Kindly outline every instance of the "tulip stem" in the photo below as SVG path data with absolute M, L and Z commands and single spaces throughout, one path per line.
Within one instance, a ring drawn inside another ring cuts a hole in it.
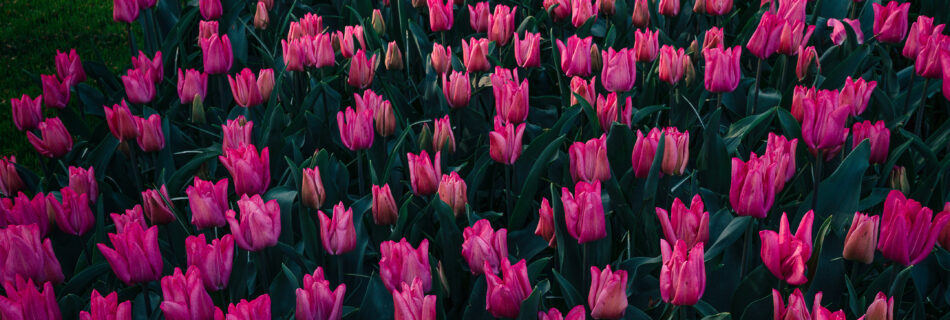
M 915 134 L 919 136 L 921 135 L 923 122 L 924 113 L 925 105 L 927 94 L 927 87 L 929 84 L 929 78 L 925 78 L 924 84 L 921 96 L 918 105 L 916 112 L 917 114 L 915 122 Z M 908 92 L 908 96 L 911 94 Z
M 763 61 L 761 58 L 757 60 L 756 75 L 755 92 L 753 104 L 747 105 L 751 108 L 747 110 L 747 116 L 751 116 L 756 112 L 760 91 L 760 86 L 761 70 Z
M 588 286 L 588 290 L 584 290 L 589 292 L 589 285 L 591 280 L 589 272 L 585 271 L 588 267 L 588 258 L 589 244 L 585 243 L 581 244 L 582 254 L 581 267 L 579 271 L 584 275 L 584 280 L 582 284 L 582 289 L 584 285 Z
M 356 155 L 357 159 L 358 178 L 359 182 L 359 190 L 360 194 L 365 194 L 365 188 L 363 176 L 363 163 L 362 156 L 365 152 L 365 150 L 358 150 Z
M 133 176 L 133 181 L 136 187 L 139 192 L 143 191 L 143 185 L 140 171 L 138 161 L 138 155 L 136 151 L 137 145 L 132 141 L 127 141 L 127 148 L 128 146 L 130 165 L 132 166 Z
M 145 305 L 147 318 L 151 318 L 152 309 L 150 299 L 150 294 L 147 282 L 143 282 L 142 284 L 141 282 L 141 288 L 143 296 L 144 303 Z
M 788 68 L 788 56 L 783 55 L 782 58 L 782 64 L 781 76 L 779 80 L 779 85 L 777 89 L 778 89 L 779 93 L 783 92 Z
M 512 213 L 512 203 L 511 180 L 511 165 L 505 165 L 505 174 L 506 188 L 505 192 L 506 198 L 506 214 L 511 215 Z
M 814 169 L 814 183 L 813 190 L 812 209 L 815 209 L 817 206 L 817 202 L 819 191 L 820 181 L 822 177 L 823 151 L 819 149 L 816 155 L 816 161 Z
M 670 84 L 670 89 L 668 106 L 669 108 L 668 121 L 668 125 L 672 127 L 673 113 L 673 108 L 675 96 L 675 89 L 676 89 L 675 85 Z M 625 120 L 629 120 L 631 119 L 627 119 Z
M 131 23 L 127 24 L 126 24 L 128 43 L 129 41 L 129 46 L 131 57 L 135 57 L 136 55 L 136 50 L 137 52 L 134 35 L 131 28 Z

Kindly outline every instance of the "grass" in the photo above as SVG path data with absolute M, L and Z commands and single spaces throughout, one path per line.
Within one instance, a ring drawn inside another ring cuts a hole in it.
M 130 59 L 125 32 L 125 25 L 112 21 L 112 0 L 0 0 L 0 35 L 0 63 L 6 74 L 0 78 L 0 140 L 0 155 L 16 155 L 19 162 L 30 168 L 37 168 L 38 156 L 27 140 L 25 133 L 17 130 L 12 121 L 10 99 L 26 94 L 35 97 L 43 92 L 38 81 L 40 74 L 55 74 L 54 58 L 57 50 L 66 51 L 75 48 L 83 61 L 102 61 L 115 72 L 130 65 Z M 74 107 L 77 99 L 74 93 L 69 107 Z M 56 111 L 47 111 L 47 115 L 54 115 Z M 95 84 L 87 80 L 90 85 Z

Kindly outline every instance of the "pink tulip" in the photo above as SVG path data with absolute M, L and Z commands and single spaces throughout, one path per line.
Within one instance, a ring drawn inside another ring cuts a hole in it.
M 582 98 L 588 105 L 593 106 L 596 101 L 595 99 L 596 91 L 596 76 L 592 78 L 589 82 L 578 76 L 574 76 L 571 81 L 570 88 L 572 93 L 571 98 L 571 106 L 578 105 Z M 577 96 L 581 96 L 579 100 Z
M 44 156 L 51 158 L 62 157 L 71 150 L 73 146 L 73 142 L 72 138 L 60 119 L 57 116 L 52 118 L 48 118 L 44 121 L 38 124 L 37 129 L 40 131 L 42 138 L 38 137 L 32 132 L 27 132 L 27 138 L 37 152 Z
M 808 281 L 805 273 L 806 264 L 811 256 L 812 246 L 812 227 L 814 216 L 813 210 L 809 210 L 802 219 L 795 234 L 791 235 L 788 219 L 784 212 L 782 216 L 778 233 L 770 230 L 763 230 L 759 232 L 762 242 L 760 254 L 763 262 L 772 274 L 791 285 L 801 285 Z
M 201 279 L 201 271 L 194 266 L 190 266 L 184 275 L 180 268 L 175 268 L 172 275 L 166 276 L 161 279 L 161 284 L 163 299 L 160 306 L 166 319 L 171 320 L 208 319 L 220 318 L 220 309 L 216 308 L 210 296 L 205 289 Z
M 291 31 L 296 31 L 297 35 L 291 37 L 289 31 L 288 39 L 295 39 L 303 35 L 315 36 L 324 32 L 323 23 L 323 18 L 319 15 L 308 12 L 296 22 L 291 22 Z M 267 10 L 272 10 L 272 1 L 264 0 L 267 5 Z
M 270 182 L 269 148 L 264 147 L 259 155 L 257 149 L 253 144 L 246 144 L 238 147 L 225 150 L 224 155 L 219 156 L 219 160 L 228 170 L 234 182 L 235 193 L 239 195 L 248 194 L 252 195 L 259 194 L 263 194 L 267 189 Z
M 368 149 L 372 146 L 374 137 L 373 116 L 373 109 L 368 109 L 357 112 L 352 107 L 348 107 L 345 111 L 339 111 L 337 114 L 337 122 L 340 133 L 340 137 L 344 145 L 350 150 L 355 151 Z
M 950 50 L 950 36 L 938 34 L 929 38 L 927 42 L 920 48 L 918 55 L 915 61 L 915 70 L 916 74 L 928 79 L 938 79 L 942 78 L 943 71 L 943 67 L 940 59 L 941 55 Z
M 516 32 L 514 35 L 515 40 L 514 45 L 514 53 L 518 66 L 523 68 L 540 67 L 540 33 L 535 33 L 525 32 L 523 40 Z
M 265 319 L 271 319 L 271 300 L 269 294 L 264 294 L 251 301 L 243 299 L 236 305 L 232 303 L 228 307 L 228 312 L 226 316 L 226 320 L 242 320 Z
M 6 296 L 0 296 L 0 314 L 5 319 L 24 319 L 47 320 L 61 320 L 61 315 L 60 311 L 53 288 L 53 283 L 47 282 L 41 286 L 43 291 L 38 290 L 36 285 L 33 280 L 18 277 L 13 281 L 4 281 L 3 286 Z
M 685 54 L 685 50 L 682 48 L 677 49 L 669 45 L 665 45 L 660 48 L 658 71 L 658 78 L 674 87 L 683 77 L 685 72 L 685 64 L 689 62 L 689 57 Z M 670 1 L 679 1 L 677 0 L 667 0 Z
M 448 175 L 442 175 L 438 191 L 440 199 L 450 207 L 451 207 L 455 216 L 457 216 L 464 212 L 467 204 L 467 187 L 464 180 L 459 176 L 457 172 L 452 172 Z
M 572 2 L 571 15 L 571 22 L 575 28 L 579 28 L 587 22 L 592 17 L 595 21 L 598 11 L 598 7 L 592 5 L 592 1 L 588 0 L 576 0 Z
M 885 202 L 880 227 L 880 236 L 877 247 L 884 257 L 906 266 L 919 263 L 929 255 L 940 233 L 950 220 L 950 212 L 940 212 L 934 218 L 931 209 L 922 206 L 919 202 L 906 198 L 899 190 L 892 190 L 888 195 Z
M 267 102 L 269 99 L 275 84 L 273 69 L 260 69 L 258 75 L 256 84 L 261 94 L 263 102 Z
M 146 104 L 152 101 L 156 93 L 155 84 L 153 78 L 152 71 L 139 69 L 129 69 L 127 75 L 123 75 L 121 78 L 124 85 L 126 94 L 129 102 L 139 104 Z
M 606 237 L 605 220 L 605 215 L 601 195 L 601 182 L 596 180 L 592 183 L 588 183 L 584 181 L 577 182 L 574 195 L 564 186 L 561 191 L 561 200 L 563 204 L 567 229 L 570 235 L 578 240 L 579 244 L 595 241 Z
M 574 181 L 583 181 L 587 182 L 598 181 L 604 181 L 610 178 L 610 167 L 607 159 L 606 142 L 606 134 L 602 134 L 600 138 L 591 139 L 586 142 L 576 142 L 571 145 L 569 149 L 570 161 L 570 172 Z
M 495 99 L 495 107 L 497 116 L 502 118 L 507 122 L 515 124 L 521 123 L 526 120 L 529 110 L 528 100 L 529 94 L 529 85 L 527 79 L 519 81 L 517 71 L 512 72 L 511 70 L 496 66 L 495 71 L 491 76 L 491 80 L 493 92 Z
M 46 197 L 42 192 L 35 194 L 32 199 L 27 196 L 22 192 L 19 192 L 16 198 L 4 198 L 0 199 L 0 214 L 2 214 L 6 224 L 10 226 L 20 225 L 21 226 L 36 225 L 39 232 L 39 236 L 43 237 L 47 234 L 51 224 L 50 217 L 47 212 Z
M 871 149 L 870 162 L 873 163 L 882 164 L 887 160 L 888 150 L 890 139 L 890 132 L 886 127 L 884 121 L 880 120 L 872 124 L 868 119 L 863 122 L 855 123 L 852 130 L 853 136 L 854 148 L 863 140 L 868 139 L 870 144 Z
M 162 120 L 158 114 L 152 114 L 147 118 L 135 117 L 136 125 L 139 132 L 137 139 L 138 144 L 141 149 L 146 152 L 156 152 L 162 150 L 165 145 L 165 140 L 162 128 Z
M 805 100 L 803 104 L 804 114 L 802 125 L 803 140 L 808 146 L 811 153 L 817 155 L 820 151 L 824 156 L 823 161 L 828 161 L 834 157 L 841 148 L 847 138 L 849 131 L 845 124 L 852 109 L 847 106 L 841 106 L 838 102 L 839 97 L 837 90 L 818 90 L 814 101 Z
M 10 196 L 25 188 L 25 186 L 16 168 L 16 157 L 11 155 L 12 156 L 4 156 L 0 157 L 0 193 Z
M 451 69 L 452 54 L 450 45 L 443 47 L 437 43 L 433 43 L 433 49 L 430 56 L 431 62 L 432 67 L 440 74 L 444 74 L 448 73 Z M 469 50 L 465 50 L 463 53 L 463 59 L 466 52 Z M 468 67 L 468 64 L 465 65 Z
M 738 46 L 724 50 L 718 48 L 704 49 L 703 54 L 705 60 L 706 70 L 704 77 L 705 89 L 713 93 L 732 92 L 737 88 L 741 77 L 741 71 L 739 63 L 739 59 L 742 51 L 741 47 Z
M 319 212 L 320 228 L 320 235 L 323 247 L 330 255 L 340 255 L 351 251 L 355 248 L 356 242 L 356 233 L 353 222 L 353 215 L 352 208 L 346 209 L 341 202 L 334 206 L 332 218 L 321 211 Z
M 491 67 L 490 63 L 487 58 L 489 47 L 489 40 L 484 38 L 477 39 L 475 38 L 470 38 L 467 42 L 464 38 L 462 41 L 463 47 L 463 61 L 467 72 L 478 72 L 489 71 Z M 431 0 L 435 2 L 439 0 Z
M 661 170 L 665 173 L 669 175 L 681 175 L 684 171 L 689 159 L 689 132 L 687 131 L 680 133 L 676 127 L 667 127 L 663 129 L 664 135 L 664 150 Z
M 617 319 L 622 318 L 628 305 L 626 290 L 628 276 L 625 270 L 612 271 L 609 264 L 602 270 L 595 266 L 590 267 L 591 279 L 591 283 L 587 301 L 588 305 L 591 309 L 591 316 L 596 319 Z
M 542 6 L 547 12 L 548 10 L 555 20 L 562 20 L 570 16 L 571 16 L 572 4 L 571 0 L 543 0 Z
M 416 278 L 411 285 L 404 282 L 401 283 L 401 287 L 391 291 L 393 298 L 395 319 L 432 320 L 436 319 L 437 296 L 433 295 L 425 295 L 422 286 L 422 281 Z
M 807 44 L 816 26 L 811 25 L 806 27 L 805 22 L 801 21 L 796 21 L 794 22 L 786 20 L 782 24 L 779 29 L 781 30 L 780 37 L 778 43 L 777 51 L 782 54 L 789 55 L 796 55 L 800 47 L 807 47 Z
M 669 17 L 674 17 L 678 15 L 680 10 L 680 0 L 660 0 L 659 3 L 658 12 L 662 15 Z
M 121 141 L 136 139 L 139 133 L 137 127 L 136 118 L 131 112 L 124 99 L 121 104 L 117 104 L 110 108 L 105 106 L 103 107 L 109 129 L 116 138 Z
M 374 54 L 371 58 L 367 59 L 366 54 L 364 49 L 359 49 L 351 60 L 347 82 L 350 86 L 361 89 L 365 89 L 371 85 L 374 77 L 375 70 L 377 63 L 377 56 Z
M 877 85 L 877 81 L 866 81 L 862 78 L 854 80 L 849 76 L 846 80 L 843 88 L 839 94 L 838 98 L 838 102 L 841 107 L 850 107 L 850 116 L 856 116 L 862 114 L 866 108 L 872 94 Z
M 140 283 L 157 280 L 161 277 L 163 262 L 158 243 L 158 226 L 153 226 L 145 231 L 139 224 L 130 224 L 120 233 L 108 233 L 109 238 L 115 249 L 109 248 L 105 243 L 98 243 L 97 246 L 119 279 L 129 286 Z
M 320 209 L 322 206 L 326 198 L 326 194 L 320 173 L 319 167 L 313 168 L 304 168 L 301 187 L 301 199 L 304 205 L 312 209 Z
M 398 46 L 396 41 L 392 41 L 387 44 L 386 56 L 385 54 L 384 63 L 387 70 L 392 70 L 397 71 L 403 69 L 403 58 L 402 53 Z M 377 9 L 376 12 L 380 12 Z
M 637 58 L 635 51 L 625 48 L 615 52 L 613 48 L 609 48 L 605 51 L 602 51 L 603 61 L 603 68 L 601 74 L 601 80 L 602 84 L 607 91 L 614 92 L 623 92 L 630 91 L 635 83 L 636 77 L 636 66 Z
M 903 48 L 902 51 L 902 55 L 907 58 L 913 60 L 917 58 L 922 47 L 926 45 L 931 37 L 936 36 L 940 36 L 945 27 L 944 23 L 936 26 L 933 23 L 934 18 L 921 15 L 917 17 L 917 21 L 912 24 Z
M 520 156 L 522 151 L 523 146 L 522 141 L 525 128 L 525 122 L 517 125 L 508 122 L 504 122 L 500 117 L 496 116 L 494 122 L 494 131 L 489 132 L 490 154 L 491 158 L 497 162 L 509 165 L 514 164 Z
M 841 20 L 830 18 L 827 23 L 827 26 L 832 28 L 830 35 L 832 42 L 836 45 L 841 45 L 847 38 L 847 32 L 844 25 L 846 22 L 857 37 L 856 42 L 863 45 L 864 37 L 859 19 L 851 19 L 845 18 Z M 907 47 L 905 44 L 905 51 Z
M 942 86 L 942 91 L 946 99 L 950 101 L 950 50 L 941 53 L 940 58 L 941 62 L 944 67 Z
M 231 44 L 227 35 L 220 35 L 214 34 L 207 38 L 200 38 L 199 41 L 202 51 L 204 71 L 209 74 L 224 74 L 228 72 L 232 65 L 233 55 Z M 213 2 L 218 0 L 209 0 Z
M 453 8 L 453 0 L 446 0 L 444 4 L 442 0 L 427 0 L 429 11 L 429 16 L 430 28 L 432 32 L 447 31 L 451 29 L 454 21 Z
M 266 5 L 263 1 L 258 1 L 253 21 L 253 23 L 256 29 L 265 30 L 269 23 L 269 18 Z
M 804 105 L 807 103 L 813 103 L 817 93 L 815 87 L 808 88 L 799 85 L 794 88 L 790 112 L 794 118 L 800 122 L 804 121 Z M 845 105 L 848 98 L 856 98 L 861 96 L 855 94 L 859 87 L 851 86 L 849 92 L 849 85 L 846 83 L 845 87 L 841 94 L 839 94 L 839 104 Z M 854 103 L 846 103 L 853 107 Z M 859 82 L 864 80 L 859 78 Z
M 733 4 L 733 0 L 703 0 L 705 8 L 707 14 L 714 16 L 720 16 L 724 15 L 728 13 L 732 10 Z
M 131 24 L 136 20 L 139 14 L 139 8 L 137 0 L 113 0 L 113 21 Z
M 796 75 L 799 81 L 803 82 L 807 76 L 810 68 L 813 63 L 820 72 L 820 61 L 817 52 L 813 46 L 806 47 L 802 46 L 797 48 L 797 52 Z
M 635 177 L 641 179 L 645 178 L 649 175 L 656 153 L 659 143 L 661 132 L 659 128 L 652 128 L 645 137 L 642 132 L 637 129 L 637 137 L 632 154 L 632 164 Z
M 65 81 L 69 79 L 67 86 L 71 87 L 86 80 L 86 75 L 80 58 L 75 49 L 71 49 L 68 53 L 57 51 L 55 58 L 55 63 L 57 71 L 57 74 L 60 80 Z
M 404 237 L 400 242 L 386 241 L 380 244 L 380 254 L 381 258 L 379 263 L 380 277 L 386 289 L 391 292 L 399 288 L 404 283 L 411 283 L 417 279 L 421 281 L 423 292 L 431 290 L 432 286 L 432 280 L 429 262 L 429 244 L 427 239 L 423 239 L 417 248 L 412 247 Z
M 345 58 L 349 59 L 353 58 L 358 50 L 364 50 L 367 48 L 365 42 L 363 26 L 358 25 L 353 26 L 345 26 L 343 31 L 338 31 L 334 34 L 335 40 L 334 42 L 339 42 L 339 51 Z M 359 46 L 357 49 L 354 39 L 358 42 Z
M 556 247 L 556 242 L 555 229 L 553 217 L 553 210 L 547 198 L 542 198 L 541 206 L 539 210 L 539 221 L 535 231 L 535 234 L 541 237 L 546 241 L 547 241 L 550 247 Z
M 695 305 L 703 295 L 705 289 L 706 279 L 704 260 L 704 242 L 699 242 L 689 247 L 686 241 L 676 240 L 672 246 L 664 239 L 660 239 L 660 245 L 663 265 L 662 266 L 659 279 L 661 296 L 665 302 L 678 306 L 686 306 Z
M 529 282 L 526 263 L 524 259 L 512 266 L 506 256 L 501 262 L 501 267 L 502 277 L 498 277 L 495 273 L 491 272 L 491 268 L 486 261 L 483 266 L 488 288 L 486 295 L 485 309 L 491 312 L 492 316 L 499 317 L 513 318 L 519 315 L 521 302 L 526 299 L 532 292 L 532 288 Z
M 222 151 L 226 151 L 230 149 L 235 149 L 242 148 L 247 145 L 253 145 L 253 121 L 247 121 L 243 115 L 239 115 L 236 119 L 228 119 L 224 125 L 222 125 Z
M 595 3 L 595 7 L 599 9 L 600 12 L 604 13 L 604 15 L 614 15 L 616 12 L 616 5 L 615 0 L 597 0 Z
M 498 46 L 504 46 L 509 42 L 514 32 L 514 20 L 517 10 L 517 6 L 514 10 L 507 6 L 499 4 L 495 6 L 494 12 L 488 16 L 488 23 L 487 34 L 490 41 L 496 42 Z
M 591 52 L 592 37 L 587 37 L 582 39 L 577 37 L 577 35 L 572 35 L 568 40 L 566 46 L 560 39 L 556 40 L 557 46 L 559 50 L 560 62 L 560 67 L 567 77 L 579 76 L 586 77 L 591 74 Z
M 842 255 L 844 259 L 855 261 L 859 261 L 865 264 L 869 264 L 873 262 L 879 234 L 879 216 L 870 216 L 859 212 L 855 212 L 852 222 L 844 241 L 844 247 Z
M 138 57 L 132 57 L 132 61 L 133 69 L 138 69 L 144 74 L 150 74 L 154 84 L 160 84 L 164 78 L 164 69 L 162 63 L 162 56 L 161 51 L 157 51 L 152 59 L 149 59 L 144 52 L 140 51 Z
M 255 74 L 249 68 L 244 68 L 242 71 L 234 76 L 228 75 L 228 80 L 235 103 L 243 107 L 249 107 L 261 104 L 263 100 L 261 92 L 257 84 L 257 80 Z
M 909 2 L 901 4 L 896 1 L 889 1 L 886 6 L 875 3 L 872 4 L 874 16 L 873 32 L 878 41 L 886 43 L 898 43 L 903 40 L 908 29 L 908 13 L 910 6 Z
M 320 33 L 313 36 L 310 48 L 306 52 L 308 55 L 307 63 L 315 68 L 319 68 L 331 66 L 335 65 L 335 55 L 333 47 L 333 36 L 329 33 Z M 306 47 L 306 43 L 301 45 Z
M 223 8 L 220 0 L 199 0 L 199 6 L 200 12 L 202 16 L 205 20 L 216 20 L 222 17 Z
M 160 189 L 152 189 L 141 192 L 145 210 L 145 215 L 153 225 L 167 224 L 177 219 L 175 215 L 172 211 L 173 206 L 169 207 L 171 204 L 171 199 L 168 195 L 165 185 L 162 185 Z
M 312 65 L 313 63 L 312 59 L 313 55 L 311 51 L 312 37 L 304 37 L 290 40 L 282 39 L 281 42 L 284 63 L 287 71 L 304 71 L 304 65 Z
M 57 78 L 55 75 L 41 75 L 41 81 L 43 93 L 43 102 L 47 108 L 52 108 L 63 109 L 68 103 L 70 99 L 70 89 L 69 84 L 72 80 L 68 77 L 61 82 Z
M 739 158 L 732 158 L 732 164 L 729 200 L 733 210 L 740 216 L 750 216 L 761 219 L 766 217 L 775 200 L 776 186 L 776 178 L 782 174 L 775 163 L 769 162 L 765 157 L 759 158 L 752 153 L 748 162 L 744 162 Z
M 684 241 L 686 246 L 691 248 L 698 243 L 706 243 L 709 239 L 709 213 L 704 210 L 704 204 L 699 194 L 696 194 L 692 199 L 690 208 L 687 208 L 679 198 L 674 198 L 671 210 L 668 213 L 664 208 L 656 207 L 656 213 L 659 219 L 666 241 L 676 244 L 678 240 Z
M 658 31 L 652 31 L 648 30 L 641 32 L 638 28 L 635 32 L 635 42 L 631 54 L 635 54 L 637 62 L 651 62 L 655 60 L 659 52 L 658 35 L 659 35 Z
M 473 227 L 466 227 L 463 232 L 464 241 L 462 245 L 462 254 L 469 266 L 472 274 L 484 274 L 486 270 L 496 275 L 501 269 L 502 261 L 507 261 L 508 256 L 507 235 L 507 229 L 503 228 L 495 231 L 487 219 L 477 220 Z
M 538 320 L 585 320 L 585 316 L 586 310 L 583 305 L 577 305 L 569 311 L 565 318 L 558 309 L 554 308 L 549 309 L 547 312 L 541 311 L 538 312 Z
M 10 225 L 0 231 L 0 275 L 4 282 L 14 282 L 19 276 L 37 283 L 43 283 L 50 282 L 54 284 L 61 284 L 64 279 L 60 264 L 53 250 L 51 240 L 42 238 L 39 227 L 35 224 L 27 225 Z M 27 197 L 21 193 L 22 198 Z
M 409 166 L 411 184 L 413 191 L 416 195 L 425 196 L 434 194 L 437 190 L 441 173 L 441 168 L 440 164 L 441 158 L 440 152 L 436 152 L 434 165 L 427 152 L 423 149 L 418 155 L 407 152 L 407 158 Z
M 23 131 L 29 131 L 37 127 L 38 124 L 43 121 L 43 115 L 41 106 L 42 102 L 42 96 L 37 96 L 36 99 L 31 99 L 28 95 L 24 94 L 20 99 L 15 98 L 11 99 L 12 113 L 12 119 L 18 130 Z
M 305 274 L 303 277 L 303 287 L 296 289 L 296 300 L 295 319 L 302 320 L 341 319 L 343 303 L 346 291 L 346 284 L 342 283 L 331 291 L 330 282 L 324 278 L 324 271 L 321 267 L 317 267 L 313 274 Z
M 124 214 L 111 213 L 110 216 L 115 225 L 117 233 L 123 233 L 127 226 L 134 224 L 139 225 L 143 230 L 148 228 L 147 224 L 144 217 L 143 210 L 141 205 L 136 205 L 131 209 L 126 209 Z
M 618 105 L 617 94 L 616 92 L 612 92 L 605 97 L 602 95 L 598 95 L 597 101 L 596 110 L 601 128 L 606 133 L 609 131 L 612 124 L 617 121 L 618 112 L 622 110 L 622 114 L 627 115 L 628 113 L 632 113 L 632 101 L 631 97 L 627 96 L 625 105 L 621 106 Z M 621 118 L 620 123 L 629 124 L 630 118 L 625 116 Z
M 182 104 L 192 103 L 197 98 L 203 101 L 207 95 L 207 90 L 208 74 L 192 69 L 188 69 L 183 73 L 181 68 L 178 72 L 177 93 Z
M 228 185 L 228 178 L 220 179 L 216 184 L 209 181 L 204 181 L 195 176 L 193 185 L 188 187 L 186 191 L 192 216 L 191 222 L 196 228 L 201 229 L 213 227 L 222 227 L 228 224 L 224 214 L 228 208 L 228 199 L 227 195 Z
M 227 210 L 226 216 L 232 232 L 239 247 L 249 251 L 259 251 L 265 248 L 276 245 L 279 236 L 281 231 L 280 214 L 280 208 L 276 199 L 264 202 L 260 195 L 255 194 L 252 198 L 245 194 L 237 202 L 240 212 L 240 219 L 236 218 L 237 213 L 233 210 Z
M 792 294 L 789 295 L 788 300 L 788 305 L 786 306 L 783 301 L 781 294 L 778 290 L 774 289 L 772 291 L 773 305 L 773 319 L 778 320 L 808 320 L 813 319 L 805 302 L 804 297 L 799 288 L 795 288 Z
M 471 86 L 469 78 L 469 72 L 462 73 L 460 72 L 454 71 L 449 75 L 443 76 L 442 87 L 447 103 L 454 109 L 462 108 L 468 104 L 471 97 Z
M 635 27 L 640 28 L 646 28 L 650 23 L 650 9 L 647 0 L 634 0 L 634 4 L 632 12 L 632 23 Z
M 72 235 L 81 236 L 94 227 L 95 217 L 89 206 L 88 196 L 85 194 L 78 194 L 69 187 L 65 187 L 60 190 L 62 201 L 58 201 L 52 193 L 46 195 L 46 204 L 48 215 L 54 218 L 58 227 L 64 232 Z
M 375 184 L 372 188 L 372 194 L 373 198 L 372 207 L 372 211 L 375 224 L 380 225 L 391 225 L 396 224 L 399 211 L 395 200 L 388 184 L 385 184 L 381 187 Z
M 746 45 L 746 49 L 755 56 L 760 59 L 767 59 L 778 50 L 780 39 L 782 35 L 784 20 L 771 12 L 765 12 L 762 16 L 757 27 Z
M 446 115 L 442 118 L 438 118 L 434 119 L 434 130 L 432 138 L 433 148 L 435 150 L 448 150 L 450 153 L 455 151 L 455 138 L 451 128 L 450 120 L 448 115 Z
M 480 33 L 488 31 L 489 27 L 489 16 L 491 13 L 488 0 L 483 2 L 479 2 L 473 7 L 472 5 L 468 5 L 470 25 L 473 30 Z
M 185 243 L 187 263 L 188 267 L 195 266 L 199 270 L 205 290 L 218 291 L 227 288 L 233 265 L 234 257 L 234 236 L 227 234 L 218 239 L 212 239 L 211 244 L 207 244 L 204 234 L 199 234 L 196 236 L 190 236 L 185 239 Z
M 706 49 L 717 48 L 724 51 L 724 37 L 723 30 L 717 27 L 712 27 L 705 32 L 703 42 L 703 46 L 702 48 L 704 52 Z M 703 0 L 696 0 L 701 1 Z
M 894 305 L 894 297 L 888 297 L 882 292 L 878 292 L 873 301 L 868 307 L 866 313 L 861 319 L 876 320 L 892 320 L 895 318 Z
M 216 21 L 207 21 L 203 20 L 199 22 L 199 35 L 198 37 L 200 45 L 201 41 L 210 39 L 213 35 L 217 35 L 219 28 L 219 23 Z
M 132 320 L 132 310 L 131 301 L 118 302 L 118 296 L 117 292 L 113 292 L 104 297 L 96 290 L 93 288 L 90 299 L 90 311 L 81 311 L 79 315 L 80 320 Z
M 776 187 L 776 193 L 784 188 L 785 183 L 791 180 L 794 176 L 797 170 L 795 157 L 796 155 L 798 139 L 793 139 L 790 141 L 785 137 L 773 133 L 769 133 L 768 137 L 766 150 L 762 157 L 767 163 L 775 165 L 775 172 L 776 176 L 773 181 Z

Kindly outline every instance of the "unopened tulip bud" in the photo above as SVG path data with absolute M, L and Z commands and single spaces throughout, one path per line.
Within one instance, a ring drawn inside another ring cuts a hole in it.
M 27 132 L 28 141 L 32 144 L 35 150 L 42 155 L 49 158 L 55 158 L 63 156 L 71 150 L 73 146 L 73 141 L 71 136 L 65 127 L 62 121 L 58 118 L 48 118 L 36 126 L 40 133 L 40 136 L 35 135 L 33 131 Z
M 302 202 L 308 207 L 312 209 L 319 209 L 322 207 L 323 203 L 326 198 L 324 187 L 318 166 L 314 168 L 303 168 L 303 174 L 301 192 Z
M 595 266 L 590 267 L 591 279 L 591 283 L 587 300 L 591 310 L 591 316 L 596 319 L 618 319 L 622 318 L 628 305 L 626 289 L 628 277 L 627 271 L 623 270 L 612 271 L 609 264 L 602 270 Z M 701 248 L 697 256 L 702 257 L 702 252 Z M 690 283 L 691 286 L 700 285 L 697 283 Z M 669 260 L 665 258 L 669 255 L 664 255 L 664 261 Z M 702 266 L 702 260 L 698 263 Z
M 875 298 L 868 308 L 863 319 L 870 320 L 892 320 L 895 318 L 894 311 L 894 297 L 888 297 L 882 292 L 878 292 L 875 297 Z
M 403 70 L 403 57 L 401 51 L 394 40 L 393 42 L 389 42 L 385 58 L 385 66 L 387 70 Z
M 392 193 L 388 184 L 384 184 L 382 187 L 375 185 L 372 188 L 373 201 L 372 204 L 372 210 L 374 221 L 377 225 L 391 225 L 395 224 L 398 218 L 398 208 L 394 199 Z
M 452 208 L 454 214 L 457 216 L 464 212 L 467 204 L 467 187 L 465 181 L 459 176 L 457 172 L 452 172 L 448 175 L 442 175 L 438 193 L 441 200 Z
M 269 23 L 269 15 L 267 11 L 266 4 L 262 1 L 257 2 L 257 9 L 255 13 L 254 20 L 254 24 L 255 28 L 262 30 L 266 30 Z
M 844 242 L 844 247 L 842 255 L 847 260 L 859 261 L 865 264 L 869 264 L 873 262 L 879 234 L 879 216 L 870 216 L 856 211 Z
M 324 212 L 320 211 L 319 213 L 321 242 L 324 249 L 331 255 L 340 255 L 351 251 L 355 248 L 356 242 L 356 233 L 353 220 L 353 212 L 352 208 L 346 208 L 341 201 L 333 207 L 332 217 L 328 217 Z
M 888 186 L 892 189 L 899 190 L 903 193 L 908 193 L 910 188 L 905 167 L 901 166 L 895 166 L 891 172 L 888 179 Z
M 632 19 L 633 25 L 639 28 L 643 28 L 649 25 L 650 21 L 650 14 L 648 5 L 647 0 L 635 0 L 633 10 Z
M 372 15 L 371 24 L 374 31 L 378 34 L 382 34 L 386 32 L 386 27 L 385 22 L 379 9 L 374 9 Z

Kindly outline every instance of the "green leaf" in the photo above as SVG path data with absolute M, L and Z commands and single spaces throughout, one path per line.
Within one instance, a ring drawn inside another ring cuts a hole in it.
M 534 202 L 534 196 L 537 191 L 539 183 L 542 181 L 541 175 L 547 171 L 550 159 L 561 146 L 564 138 L 562 134 L 549 143 L 543 144 L 544 149 L 533 163 L 519 194 L 514 208 L 514 212 L 509 213 L 509 228 L 514 229 L 519 229 L 524 225 L 529 213 L 532 212 L 531 207 Z
M 716 240 L 705 252 L 705 261 L 709 261 L 718 256 L 721 252 L 734 243 L 738 238 L 744 234 L 752 218 L 752 217 L 746 216 L 733 218 Z
M 528 298 L 521 302 L 519 317 L 520 320 L 532 320 L 537 318 L 537 315 L 541 296 L 545 294 L 550 288 L 549 280 L 543 280 L 537 284 Z

